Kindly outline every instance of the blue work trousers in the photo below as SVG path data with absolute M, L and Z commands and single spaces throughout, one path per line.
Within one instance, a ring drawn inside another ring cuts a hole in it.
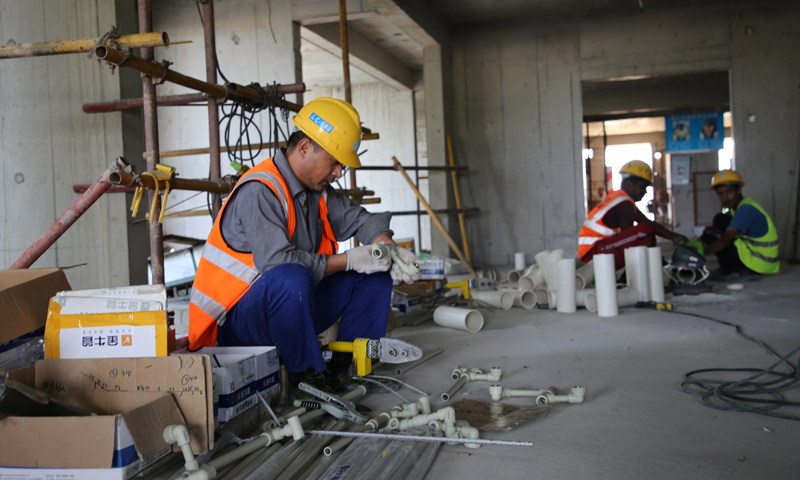
M 352 341 L 357 338 L 380 338 L 385 336 L 390 305 L 392 282 L 390 273 L 362 274 L 353 271 L 339 272 L 325 277 L 316 286 L 310 270 L 298 264 L 287 263 L 271 269 L 254 282 L 246 293 L 228 313 L 226 320 L 218 329 L 219 346 L 253 346 L 274 345 L 290 374 L 310 368 L 322 373 L 326 368 L 316 336 L 325 331 L 341 318 L 337 341 Z

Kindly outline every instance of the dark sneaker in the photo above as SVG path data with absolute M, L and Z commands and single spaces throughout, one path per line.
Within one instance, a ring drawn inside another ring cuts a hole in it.
M 312 369 L 307 370 L 290 375 L 289 382 L 289 395 L 291 400 L 316 400 L 317 398 L 307 392 L 299 389 L 299 384 L 304 383 L 327 393 L 333 393 L 332 389 L 329 385 L 324 374 L 316 372 Z

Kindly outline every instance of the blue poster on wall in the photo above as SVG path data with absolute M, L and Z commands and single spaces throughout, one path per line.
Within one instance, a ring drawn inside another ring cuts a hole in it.
M 665 117 L 665 136 L 666 152 L 671 153 L 705 151 L 722 149 L 725 135 L 722 112 L 715 113 L 681 115 Z

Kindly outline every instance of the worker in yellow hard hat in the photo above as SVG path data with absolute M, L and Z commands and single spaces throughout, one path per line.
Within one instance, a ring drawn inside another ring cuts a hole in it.
M 334 381 L 343 378 L 353 358 L 337 353 L 328 370 L 317 342 L 317 336 L 339 320 L 338 341 L 352 341 L 357 338 L 382 338 L 386 332 L 393 279 L 412 283 L 419 278 L 404 272 L 387 257 L 377 259 L 372 256 L 370 243 L 394 244 L 389 212 L 373 215 L 330 186 L 342 176 L 344 167 L 357 168 L 361 166 L 358 155 L 362 132 L 358 113 L 349 103 L 331 98 L 318 98 L 305 105 L 292 120 L 298 129 L 288 138 L 287 146 L 249 170 L 239 181 L 225 202 L 213 226 L 198 266 L 190 299 L 189 349 L 196 350 L 205 346 L 253 346 L 274 345 L 289 374 L 291 391 L 298 394 L 297 385 L 302 382 L 330 392 Z M 339 254 L 337 244 L 354 236 L 364 245 Z M 414 264 L 418 259 L 413 252 L 396 247 L 400 260 Z
M 749 197 L 743 197 L 742 192 L 744 182 L 740 174 L 732 170 L 721 170 L 714 175 L 711 184 L 721 202 L 723 210 L 715 216 L 712 227 L 706 228 L 702 237 L 706 254 L 715 253 L 720 263 L 720 269 L 712 273 L 711 280 L 730 281 L 742 281 L 759 279 L 760 274 L 778 273 L 780 268 L 778 256 L 778 234 L 772 219 L 761 206 Z
M 655 235 L 670 239 L 677 244 L 689 240 L 684 237 L 649 219 L 636 208 L 635 202 L 642 200 L 647 188 L 653 184 L 652 168 L 646 163 L 639 160 L 634 160 L 623 165 L 620 171 L 622 181 L 620 190 L 610 192 L 602 202 L 592 209 L 580 230 L 578 244 L 578 257 L 585 262 L 589 262 L 594 255 L 602 253 L 614 253 L 616 269 L 624 267 L 624 249 L 640 245 L 655 246 Z

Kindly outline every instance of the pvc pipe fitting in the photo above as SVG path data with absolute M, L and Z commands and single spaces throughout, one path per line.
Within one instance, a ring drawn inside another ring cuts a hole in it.
M 553 392 L 557 392 L 552 386 L 550 389 L 530 390 L 506 389 L 499 385 L 492 385 L 488 390 L 493 401 L 499 401 L 503 398 L 518 397 L 538 397 L 545 394 L 555 395 Z
M 380 244 L 372 244 L 370 247 L 372 257 L 376 259 L 380 259 L 391 255 L 390 248 L 389 246 Z
M 576 288 L 576 268 L 574 259 L 562 259 L 557 262 L 556 266 L 558 283 L 557 310 L 560 313 L 574 313 L 576 309 L 575 286 Z
M 558 295 L 556 290 L 549 290 L 547 293 L 547 302 L 549 309 L 553 310 L 557 309 L 557 299 Z
M 422 414 L 430 414 L 431 412 L 429 397 L 420 397 L 419 401 L 399 405 L 392 408 L 387 414 L 392 418 L 410 418 Z
M 303 438 L 305 434 L 298 416 L 293 416 L 287 419 L 287 424 L 282 427 L 275 428 L 268 432 L 263 433 L 262 435 L 268 438 L 269 442 L 264 446 L 267 446 L 286 437 L 291 436 L 295 441 Z
M 482 370 L 477 368 L 469 369 L 463 366 L 458 366 L 452 371 L 451 377 L 453 380 L 457 380 L 463 375 L 467 375 L 470 381 L 500 381 L 502 376 L 502 369 L 498 367 L 492 367 L 489 374 L 484 374 Z
M 519 270 L 511 270 L 507 275 L 507 277 L 508 281 L 512 283 L 517 282 L 522 274 Z
M 541 252 L 540 252 L 535 255 L 535 259 L 536 263 L 545 283 L 549 282 L 548 281 L 547 272 L 547 258 L 551 251 L 546 250 Z
M 556 395 L 549 391 L 545 391 L 541 395 L 537 396 L 536 403 L 539 405 L 544 405 L 555 402 L 565 402 L 573 404 L 583 403 L 585 396 L 585 388 L 581 386 L 576 386 L 571 389 L 570 394 L 562 395 Z
M 456 428 L 458 434 L 458 438 L 479 439 L 479 430 L 474 427 L 468 426 L 460 426 Z M 464 445 L 468 448 L 480 448 L 480 444 L 472 443 L 465 443 Z
M 500 308 L 504 310 L 509 310 L 513 305 L 513 298 L 511 294 L 506 291 L 472 291 L 471 295 L 474 299 L 485 303 L 497 308 Z
M 513 305 L 516 307 L 520 307 L 529 310 L 535 308 L 537 304 L 537 298 L 532 290 L 519 290 L 517 291 L 511 291 L 513 299 Z
M 481 330 L 484 324 L 484 320 L 482 315 L 479 311 L 461 308 L 441 306 L 434 311 L 434 322 L 438 325 L 449 328 L 475 333 Z
M 530 276 L 521 276 L 517 282 L 517 287 L 521 290 L 533 290 L 536 286 L 534 279 Z
M 412 428 L 429 424 L 429 422 L 439 420 L 445 425 L 445 432 L 448 427 L 455 428 L 456 415 L 453 407 L 445 407 L 435 412 L 426 415 L 424 414 L 408 419 L 402 419 L 394 418 L 389 422 L 388 427 L 395 430 L 407 430 Z
M 588 308 L 586 304 L 586 298 L 588 294 L 595 294 L 595 288 L 589 288 L 587 289 L 581 289 L 576 291 L 576 306 Z M 596 301 L 596 295 L 593 300 Z M 596 311 L 596 303 L 594 311 Z
M 190 437 L 186 426 L 181 424 L 175 424 L 166 426 L 162 434 L 165 441 L 169 444 L 173 444 L 177 443 L 181 449 L 185 460 L 185 468 L 187 472 L 190 472 L 199 470 L 199 465 L 192 451 L 190 443 L 191 443 Z
M 543 273 L 541 269 L 536 268 L 529 273 L 525 273 L 521 278 L 526 278 L 530 280 L 533 284 L 530 289 L 533 290 L 540 287 L 545 287 L 546 283 L 544 279 Z

